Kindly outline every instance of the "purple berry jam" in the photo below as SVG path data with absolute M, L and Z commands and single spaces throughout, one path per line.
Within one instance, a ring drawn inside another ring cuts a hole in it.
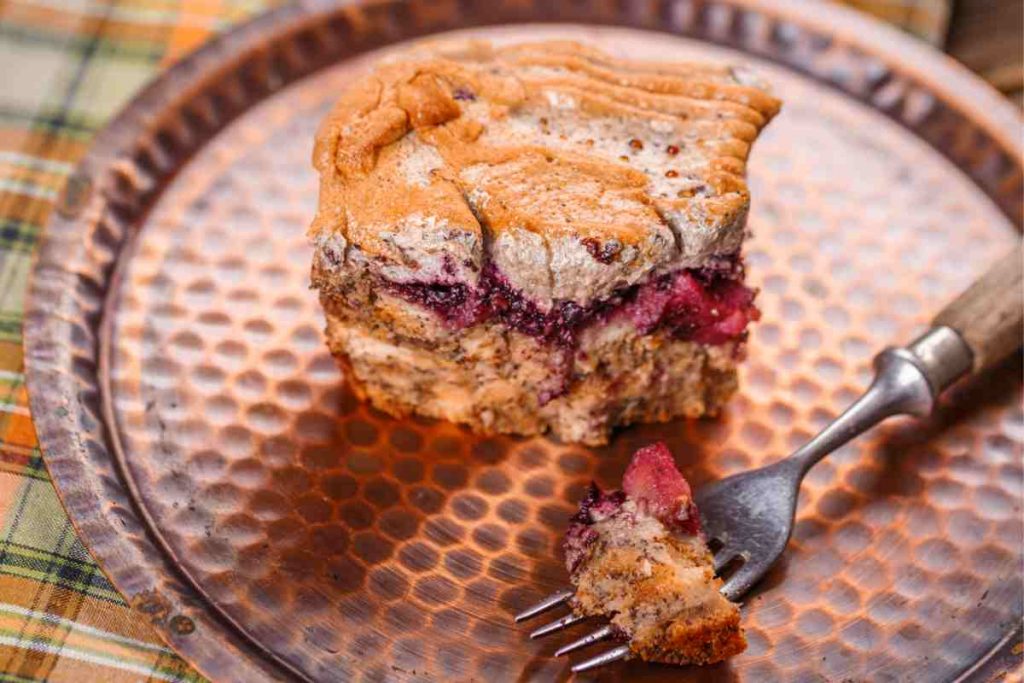
M 571 573 L 575 572 L 591 544 L 597 539 L 598 535 L 591 527 L 595 520 L 591 514 L 595 512 L 602 516 L 609 516 L 621 507 L 626 498 L 626 494 L 622 490 L 606 492 L 592 482 L 580 504 L 578 512 L 571 518 L 563 544 L 567 570 Z
M 696 271 L 685 270 L 663 276 L 640 287 L 635 295 L 623 304 L 616 312 L 631 319 L 644 335 L 660 329 L 669 329 L 676 338 L 712 345 L 721 344 L 742 337 L 749 322 L 758 318 L 759 313 L 753 304 L 754 292 L 738 281 Z
M 524 296 L 491 264 L 484 266 L 478 286 L 472 288 L 463 283 L 405 283 L 385 282 L 386 287 L 403 298 L 433 311 L 452 328 L 460 329 L 493 319 L 514 330 L 569 351 L 576 350 L 580 333 L 589 325 L 626 317 L 644 334 L 667 329 L 675 338 L 713 345 L 743 338 L 748 322 L 758 319 L 759 313 L 753 304 L 754 292 L 742 284 L 743 270 L 738 258 L 720 259 L 708 268 L 681 270 L 659 276 L 647 282 L 618 290 L 607 298 L 584 307 L 570 301 L 558 301 L 547 313 Z
M 672 454 L 664 443 L 658 442 L 635 452 L 623 477 L 622 490 L 603 490 L 595 482 L 591 483 L 580 503 L 579 510 L 571 517 L 563 545 L 567 570 L 573 574 L 586 556 L 588 549 L 598 538 L 598 532 L 592 528 L 594 524 L 615 514 L 627 515 L 626 520 L 635 524 L 637 515 L 652 515 L 671 531 L 682 536 L 702 536 L 700 516 L 692 497 L 691 487 L 676 467 Z M 634 510 L 620 510 L 627 499 L 635 504 Z
M 400 283 L 385 281 L 386 288 L 406 300 L 430 310 L 442 318 L 449 326 L 459 329 L 478 323 L 475 291 L 463 283 Z

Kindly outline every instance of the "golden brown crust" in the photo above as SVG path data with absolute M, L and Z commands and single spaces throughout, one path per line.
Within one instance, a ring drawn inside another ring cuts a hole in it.
M 434 230 L 443 239 L 461 240 L 468 261 L 480 262 L 491 244 L 498 245 L 492 256 L 504 272 L 529 261 L 523 273 L 506 272 L 527 295 L 542 304 L 561 297 L 583 302 L 607 294 L 613 284 L 635 282 L 652 270 L 670 266 L 695 267 L 711 256 L 738 250 L 749 202 L 744 173 L 751 142 L 780 106 L 777 100 L 757 87 L 745 84 L 728 68 L 701 65 L 646 63 L 620 59 L 575 43 L 556 41 L 497 47 L 479 43 L 439 46 L 383 66 L 356 83 L 338 102 L 319 130 L 313 158 L 321 177 L 320 207 L 310 233 L 316 241 L 332 235 L 344 240 L 346 255 L 391 264 L 404 258 L 407 267 L 391 273 L 407 280 L 430 280 L 439 268 L 412 235 Z M 570 278 L 586 255 L 583 240 L 620 244 L 621 255 L 604 276 Z M 520 255 L 516 262 L 504 262 L 510 252 Z M 472 281 L 472 269 L 458 276 Z
M 691 664 L 704 665 L 716 663 L 743 652 L 746 648 L 746 640 L 740 625 L 739 609 L 711 614 L 701 614 L 673 621 L 661 637 L 645 641 L 634 642 L 631 649 L 643 660 L 677 664 Z

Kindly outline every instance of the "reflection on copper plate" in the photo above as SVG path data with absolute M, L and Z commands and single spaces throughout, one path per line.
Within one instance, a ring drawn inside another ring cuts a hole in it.
M 566 582 L 558 547 L 567 519 L 589 480 L 615 486 L 632 450 L 657 438 L 669 442 L 684 473 L 695 485 L 774 460 L 798 446 L 850 401 L 869 378 L 872 352 L 916 333 L 936 309 L 1018 238 L 1014 225 L 959 167 L 885 115 L 810 77 L 754 57 L 692 40 L 631 29 L 533 26 L 478 30 L 460 35 L 504 40 L 571 35 L 635 57 L 731 60 L 753 65 L 771 81 L 786 105 L 752 154 L 749 277 L 761 290 L 762 322 L 754 328 L 740 393 L 719 419 L 626 429 L 606 448 L 591 450 L 542 439 L 475 436 L 449 423 L 392 419 L 354 400 L 322 340 L 322 313 L 307 286 L 310 250 L 303 237 L 318 191 L 309 160 L 313 129 L 347 82 L 380 54 L 344 60 L 251 107 L 273 79 L 287 83 L 303 70 L 272 59 L 240 67 L 229 46 L 208 60 L 248 74 L 184 105 L 149 95 L 154 118 L 107 131 L 78 177 L 101 174 L 53 225 L 36 271 L 27 335 L 33 405 L 49 468 L 79 530 L 115 583 L 201 671 L 219 680 L 252 680 L 289 673 L 314 679 L 546 680 L 567 677 L 567 662 L 551 658 L 559 640 L 529 641 L 510 615 Z M 949 680 L 985 658 L 1021 619 L 1021 455 L 1020 364 L 1016 361 L 957 390 L 929 422 L 895 421 L 836 453 L 812 471 L 802 490 L 796 533 L 783 560 L 744 604 L 749 650 L 728 663 L 702 671 L 631 664 L 606 670 L 605 677 L 772 680 Z M 341 25 L 309 20 L 314 30 L 266 34 L 303 65 Z M 1020 187 L 994 182 L 987 189 L 1005 208 Z M 333 10 L 352 37 L 360 31 L 349 10 Z M 239 117 L 205 144 L 223 116 Z M 978 149 L 1010 154 L 986 137 Z M 63 323 L 45 315 L 59 305 L 68 315 Z M 126 228 L 145 211 L 136 238 Z M 1017 160 L 1000 160 L 1019 179 Z

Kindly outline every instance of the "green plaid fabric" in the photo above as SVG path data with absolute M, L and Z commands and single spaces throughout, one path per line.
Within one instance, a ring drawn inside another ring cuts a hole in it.
M 161 643 L 144 619 L 132 612 L 100 571 L 74 533 L 44 469 L 28 409 L 24 385 L 21 340 L 22 307 L 34 245 L 64 181 L 96 132 L 154 74 L 215 33 L 279 0 L 0 0 L 0 681 L 196 681 L 202 678 Z M 935 42 L 944 34 L 950 0 L 849 0 L 853 4 L 882 15 L 917 34 Z
M 22 308 L 33 248 L 55 198 L 94 134 L 137 90 L 163 68 L 209 36 L 272 4 L 272 0 L 0 0 L 0 681 L 198 681 L 202 678 L 163 644 L 145 621 L 131 611 L 78 539 L 47 476 L 31 423 L 24 386 L 21 344 Z

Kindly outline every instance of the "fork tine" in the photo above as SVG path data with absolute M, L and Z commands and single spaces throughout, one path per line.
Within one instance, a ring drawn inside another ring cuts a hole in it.
M 518 614 L 514 618 L 514 622 L 518 623 L 531 618 L 568 601 L 575 594 L 570 590 L 564 590 L 553 594 L 542 600 Z
M 723 568 L 739 556 L 731 551 L 727 551 L 724 547 L 714 556 L 714 571 L 717 576 Z
M 556 658 L 603 640 L 611 636 L 614 633 L 612 625 L 606 625 L 564 646 L 555 652 Z
M 744 565 L 739 568 L 725 583 L 719 591 L 728 599 L 735 602 L 747 592 L 757 581 L 764 570 L 754 567 L 754 563 L 747 561 Z
M 529 637 L 535 639 L 563 629 L 573 625 L 581 621 L 587 617 L 572 613 L 557 620 L 540 627 L 531 633 Z
M 627 658 L 630 651 L 628 645 L 621 645 L 577 664 L 571 667 L 572 672 L 579 673 L 607 664 Z

